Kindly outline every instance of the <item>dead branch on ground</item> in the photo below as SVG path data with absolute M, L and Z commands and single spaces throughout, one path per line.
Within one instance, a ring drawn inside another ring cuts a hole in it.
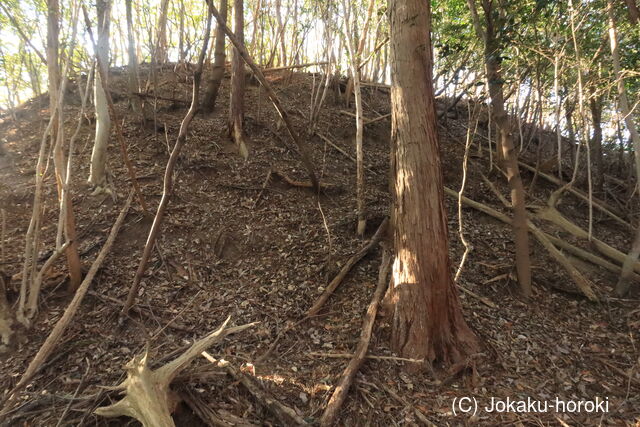
M 269 392 L 262 387 L 254 380 L 247 375 L 234 369 L 230 364 L 226 364 L 225 368 L 230 375 L 244 386 L 246 390 L 250 392 L 259 403 L 262 406 L 278 419 L 282 426 L 292 426 L 309 425 L 295 411 L 295 410 L 285 405 L 272 396 Z
M 312 316 L 317 314 L 324 304 L 341 283 L 351 268 L 376 246 L 382 239 L 385 233 L 389 220 L 388 218 L 385 218 L 380 225 L 371 239 L 363 246 L 359 250 L 359 251 L 350 258 L 320 296 L 306 313 L 307 317 Z
M 388 275 L 392 257 L 388 251 L 384 249 L 378 277 L 378 283 L 364 318 L 363 323 L 362 332 L 355 353 L 342 374 L 340 379 L 325 409 L 320 421 L 320 425 L 325 427 L 333 425 L 346 398 L 354 378 L 365 359 L 371 337 L 376 316 L 379 304 L 388 284 Z
M 556 261 L 565 269 L 576 285 L 589 300 L 598 302 L 598 298 L 591 288 L 591 282 L 578 271 L 570 262 L 549 240 L 546 234 L 540 230 L 530 221 L 527 222 L 529 228 L 534 235 Z M 461 200 L 464 204 L 491 216 L 509 225 L 511 221 L 508 216 L 481 203 L 472 200 L 462 195 Z M 444 187 L 445 192 L 452 197 L 458 198 L 458 193 L 451 189 Z

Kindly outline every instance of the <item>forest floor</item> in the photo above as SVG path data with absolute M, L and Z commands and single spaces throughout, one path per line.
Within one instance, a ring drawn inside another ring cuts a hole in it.
M 308 421 L 318 420 L 360 335 L 362 319 L 376 284 L 381 255 L 377 248 L 355 266 L 318 316 L 299 323 L 328 282 L 364 242 L 355 237 L 355 163 L 317 137 L 308 138 L 316 168 L 333 189 L 318 197 L 308 189 L 292 187 L 274 176 L 261 194 L 267 174 L 273 167 L 300 181 L 307 179 L 295 149 L 263 91 L 253 84 L 246 88 L 246 126 L 250 155 L 245 163 L 226 135 L 229 78 L 225 78 L 214 115 L 195 117 L 176 168 L 175 193 L 170 202 L 164 224 L 136 301 L 146 315 L 132 314 L 124 329 L 118 329 L 117 316 L 135 273 L 151 222 L 137 206 L 131 209 L 114 246 L 60 346 L 23 393 L 6 421 L 7 425 L 55 425 L 70 404 L 61 425 L 127 425 L 131 419 L 106 420 L 91 411 L 118 398 L 100 387 L 117 385 L 123 378 L 122 366 L 149 343 L 153 362 L 216 329 L 228 315 L 236 325 L 260 321 L 256 327 L 229 337 L 208 352 L 237 366 L 250 363 L 261 384 Z M 510 227 L 474 210 L 463 208 L 463 231 L 473 247 L 458 284 L 484 299 L 460 293 L 466 319 L 484 345 L 465 375 L 405 374 L 402 360 L 368 358 L 359 372 L 340 415 L 339 425 L 421 425 L 426 418 L 436 425 L 632 425 L 640 421 L 640 317 L 638 292 L 625 299 L 608 298 L 617 280 L 615 274 L 582 263 L 604 303 L 590 303 L 532 237 L 534 296 L 526 303 L 513 291 L 513 245 Z M 31 215 L 37 150 L 49 116 L 45 96 L 20 106 L 16 123 L 8 116 L 0 123 L 0 133 L 8 153 L 0 159 L 0 206 L 7 211 L 5 257 L 0 268 L 13 277 L 12 302 L 21 269 L 25 233 Z M 168 68 L 160 75 L 161 96 L 186 102 L 158 101 L 157 123 L 165 129 L 157 133 L 141 127 L 128 109 L 125 96 L 117 96 L 117 110 L 124 123 L 124 134 L 144 195 L 154 211 L 161 196 L 164 167 L 191 97 L 191 84 Z M 85 125 L 76 148 L 73 200 L 83 262 L 86 269 L 96 256 L 130 189 L 115 138 L 110 143 L 109 162 L 115 199 L 108 195 L 93 196 L 87 183 L 94 125 Z M 232 425 L 278 425 L 277 421 L 232 378 L 212 368 L 204 358 L 193 363 L 173 388 L 201 400 Z M 39 312 L 30 331 L 17 330 L 18 342 L 12 352 L 0 356 L 0 389 L 6 393 L 18 380 L 70 300 L 62 263 L 47 275 Z M 388 212 L 389 118 L 366 126 L 364 140 L 369 238 Z M 608 412 L 490 413 L 484 410 L 473 418 L 452 412 L 454 398 L 475 397 L 481 406 L 489 406 L 492 398 L 550 401 L 608 399 Z M 467 123 L 467 106 L 459 105 L 439 127 L 445 184 L 457 191 L 461 183 Z M 269 75 L 301 135 L 306 133 L 312 74 L 283 72 Z M 354 153 L 355 119 L 341 112 L 345 107 L 330 95 L 323 109 L 318 130 L 348 153 Z M 45 181 L 46 208 L 42 223 L 42 260 L 53 245 L 57 218 L 55 183 L 50 172 Z M 632 233 L 595 213 L 595 235 L 626 253 Z M 464 195 L 506 213 L 471 164 Z M 386 89 L 364 88 L 365 116 L 371 119 L 391 112 Z M 368 354 L 389 357 L 390 319 L 378 316 Z M 452 263 L 456 268 L 464 251 L 458 232 L 457 201 L 447 196 Z M 587 204 L 568 194 L 558 208 L 575 223 L 587 227 Z M 77 123 L 79 100 L 77 88 L 70 93 L 65 113 L 69 136 Z M 528 201 L 541 205 L 555 187 L 538 177 Z M 174 416 L 178 425 L 204 425 L 184 404 Z M 113 93 L 125 93 L 123 73 L 113 69 L 110 86 Z M 488 177 L 508 196 L 505 179 L 494 170 Z M 548 224 L 544 230 L 566 240 L 575 239 Z M 535 164 L 536 143 L 521 154 Z M 487 174 L 488 157 L 472 156 Z M 534 174 L 522 170 L 527 189 Z M 477 131 L 486 136 L 486 122 Z

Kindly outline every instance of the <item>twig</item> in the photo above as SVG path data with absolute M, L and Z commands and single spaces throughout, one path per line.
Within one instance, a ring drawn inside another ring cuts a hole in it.
M 231 376 L 242 384 L 256 399 L 259 403 L 279 420 L 282 425 L 289 426 L 293 426 L 308 425 L 293 409 L 285 405 L 273 397 L 269 392 L 265 390 L 250 377 L 236 370 L 229 363 L 225 367 L 227 371 Z

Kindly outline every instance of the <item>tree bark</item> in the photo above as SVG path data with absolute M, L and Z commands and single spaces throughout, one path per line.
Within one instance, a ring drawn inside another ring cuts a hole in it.
M 501 72 L 501 54 L 500 45 L 496 33 L 496 24 L 493 19 L 492 0 L 483 0 L 483 5 L 485 21 L 485 27 L 483 33 L 485 44 L 485 58 L 487 77 L 491 101 L 493 119 L 498 129 L 502 162 L 506 170 L 507 178 L 511 191 L 511 199 L 513 210 L 513 218 L 512 225 L 514 234 L 516 265 L 519 287 L 523 296 L 527 297 L 531 296 L 531 268 L 529 256 L 529 241 L 525 200 L 525 194 L 517 162 L 517 155 L 510 130 L 510 126 L 508 116 L 504 106 L 503 83 Z M 476 0 L 469 0 L 470 4 Z
M 225 58 L 225 34 L 221 27 L 217 24 L 216 29 L 216 36 L 214 51 L 214 63 L 211 72 L 208 77 L 202 104 L 203 113 L 208 114 L 212 113 L 214 109 L 221 82 L 224 76 Z M 228 4 L 227 0 L 220 0 L 220 18 L 226 22 L 227 18 L 227 14 Z M 255 22 L 254 24 L 254 34 L 255 32 Z
M 244 63 L 237 49 L 233 49 L 232 66 L 231 87 L 229 117 L 229 132 L 237 147 L 239 154 L 246 160 L 248 157 L 248 151 L 245 144 L 243 127 L 244 113 L 245 78 L 244 67 Z M 233 8 L 234 14 L 234 32 L 239 42 L 244 44 L 244 19 L 243 0 L 234 0 L 234 4 Z
M 615 75 L 617 80 L 617 85 L 619 104 L 627 128 L 631 136 L 635 153 L 636 181 L 636 187 L 640 182 L 640 135 L 636 127 L 627 96 L 621 68 L 619 48 L 612 0 L 607 0 L 607 10 L 609 22 L 609 32 L 611 52 Z M 629 279 L 633 270 L 633 266 L 637 261 L 640 254 L 640 228 L 639 228 L 631 250 L 624 261 L 622 272 L 616 288 L 616 293 L 622 297 L 629 291 L 630 285 Z
M 157 30 L 157 42 L 155 52 L 155 60 L 157 64 L 162 65 L 168 61 L 168 53 L 167 38 L 166 34 L 167 26 L 168 10 L 169 0 L 162 0 L 160 10 L 160 14 L 158 19 Z
M 593 126 L 593 135 L 591 143 L 591 159 L 593 160 L 594 172 L 594 190 L 600 193 L 603 193 L 604 177 L 602 143 L 602 98 L 599 96 L 593 96 L 590 101 L 590 108 L 592 116 Z
M 128 55 L 128 88 L 130 101 L 133 112 L 140 117 L 143 124 L 146 121 L 142 106 L 142 100 L 134 94 L 140 92 L 138 72 L 138 61 L 136 53 L 136 47 L 135 36 L 132 17 L 132 0 L 126 0 L 125 4 L 126 10 L 128 49 L 127 51 Z
M 447 364 L 461 361 L 476 351 L 479 342 L 464 320 L 460 303 L 451 274 L 447 226 L 432 80 L 432 58 L 430 32 L 431 22 L 430 3 L 422 0 L 390 0 L 390 8 L 392 86 L 391 90 L 392 124 L 391 144 L 394 198 L 392 210 L 394 228 L 395 258 L 393 269 L 393 284 L 390 295 L 394 308 L 391 348 L 400 356 Z
M 98 16 L 98 35 L 96 55 L 100 58 L 98 66 L 102 68 L 101 72 L 96 73 L 94 85 L 94 96 L 96 120 L 96 128 L 94 144 L 91 159 L 90 175 L 88 181 L 93 186 L 98 190 L 106 186 L 107 149 L 110 134 L 111 122 L 108 105 L 105 92 L 104 92 L 102 79 L 108 77 L 109 51 L 110 0 L 96 0 L 96 5 Z M 105 80 L 104 84 L 106 87 L 107 83 Z

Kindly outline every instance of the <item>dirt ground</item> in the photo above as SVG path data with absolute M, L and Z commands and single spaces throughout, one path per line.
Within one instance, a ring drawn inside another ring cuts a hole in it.
M 311 147 L 314 164 L 331 190 L 318 197 L 305 188 L 294 188 L 275 176 L 262 192 L 266 175 L 273 167 L 300 181 L 307 179 L 294 146 L 262 90 L 250 83 L 246 99 L 246 129 L 250 154 L 246 163 L 236 152 L 226 133 L 229 79 L 225 78 L 214 115 L 195 117 L 176 168 L 175 193 L 170 202 L 164 224 L 136 301 L 144 315 L 133 313 L 123 329 L 118 327 L 117 316 L 134 275 L 152 221 L 133 206 L 111 252 L 61 344 L 9 412 L 5 425 L 55 425 L 64 413 L 63 425 L 133 425 L 129 418 L 109 420 L 95 416 L 91 410 L 117 400 L 117 394 L 100 387 L 117 385 L 123 378 L 122 366 L 149 343 L 153 362 L 216 329 L 230 315 L 234 325 L 260 321 L 256 327 L 229 337 L 208 352 L 252 373 L 267 390 L 310 422 L 318 420 L 360 335 L 361 321 L 375 287 L 381 254 L 378 248 L 356 265 L 317 317 L 299 323 L 304 314 L 349 257 L 364 243 L 355 237 L 355 163 L 320 138 L 306 136 L 312 74 L 283 72 L 269 75 L 298 129 Z M 640 422 L 640 316 L 638 292 L 625 299 L 610 298 L 617 276 L 582 262 L 603 303 L 591 303 L 579 293 L 565 273 L 532 238 L 534 297 L 527 304 L 513 292 L 513 244 L 509 227 L 472 209 L 463 208 L 464 234 L 473 247 L 458 284 L 482 298 L 460 292 L 466 318 L 484 346 L 463 375 L 449 376 L 445 373 L 405 374 L 401 360 L 370 357 L 360 370 L 341 413 L 339 425 L 422 425 L 427 420 L 436 425 L 633 425 Z M 6 211 L 5 257 L 0 268 L 14 277 L 21 271 L 24 237 L 32 210 L 36 155 L 48 119 L 47 100 L 43 96 L 20 107 L 16 121 L 4 116 L 0 129 L 7 153 L 0 158 L 0 207 Z M 123 96 L 116 96 L 118 113 L 143 193 L 154 210 L 160 200 L 164 168 L 190 99 L 190 82 L 168 70 L 162 73 L 160 95 L 186 102 L 158 101 L 157 133 L 138 125 Z M 91 265 L 129 192 L 130 183 L 114 135 L 109 150 L 110 183 L 115 194 L 92 196 L 87 183 L 93 131 L 93 111 L 89 111 L 77 146 L 72 192 L 84 269 Z M 278 421 L 239 384 L 202 358 L 191 365 L 173 389 L 205 404 L 232 425 L 279 425 Z M 0 356 L 0 388 L 5 394 L 17 381 L 70 300 L 63 263 L 47 274 L 39 312 L 30 331 L 16 330 L 17 341 L 12 351 Z M 389 119 L 367 125 L 364 138 L 369 238 L 388 212 Z M 550 402 L 607 399 L 609 412 L 490 413 L 483 410 L 474 417 L 454 411 L 454 399 L 475 398 L 480 406 L 489 406 L 492 399 L 531 399 Z M 440 124 L 440 137 L 446 186 L 460 189 L 468 110 L 461 104 Z M 354 153 L 355 122 L 330 93 L 317 129 L 348 153 Z M 506 181 L 495 171 L 488 173 L 488 158 L 479 156 L 474 144 L 467 183 L 464 195 L 506 212 L 476 173 L 480 167 L 507 197 Z M 56 190 L 50 167 L 45 183 L 46 209 L 42 220 L 41 259 L 45 259 L 54 242 L 57 217 Z M 631 233 L 595 212 L 595 235 L 624 252 L 628 249 Z M 389 113 L 389 95 L 385 89 L 365 88 L 365 117 L 373 118 Z M 378 317 L 368 354 L 389 357 L 390 319 Z M 458 235 L 458 202 L 448 197 L 452 265 L 458 267 L 464 248 Z M 566 195 L 559 209 L 579 225 L 586 226 L 588 208 L 579 199 Z M 79 105 L 78 90 L 72 89 L 65 112 L 69 136 L 77 124 Z M 538 176 L 529 203 L 541 205 L 555 188 Z M 184 403 L 174 416 L 179 426 L 205 425 Z M 122 72 L 113 69 L 110 88 L 117 95 L 126 91 Z M 521 154 L 531 164 L 535 164 L 536 142 Z M 544 230 L 565 240 L 575 240 L 547 224 Z M 524 185 L 529 187 L 534 175 L 523 170 Z M 15 279 L 8 299 L 16 302 Z M 486 123 L 480 123 L 479 134 L 487 135 Z

